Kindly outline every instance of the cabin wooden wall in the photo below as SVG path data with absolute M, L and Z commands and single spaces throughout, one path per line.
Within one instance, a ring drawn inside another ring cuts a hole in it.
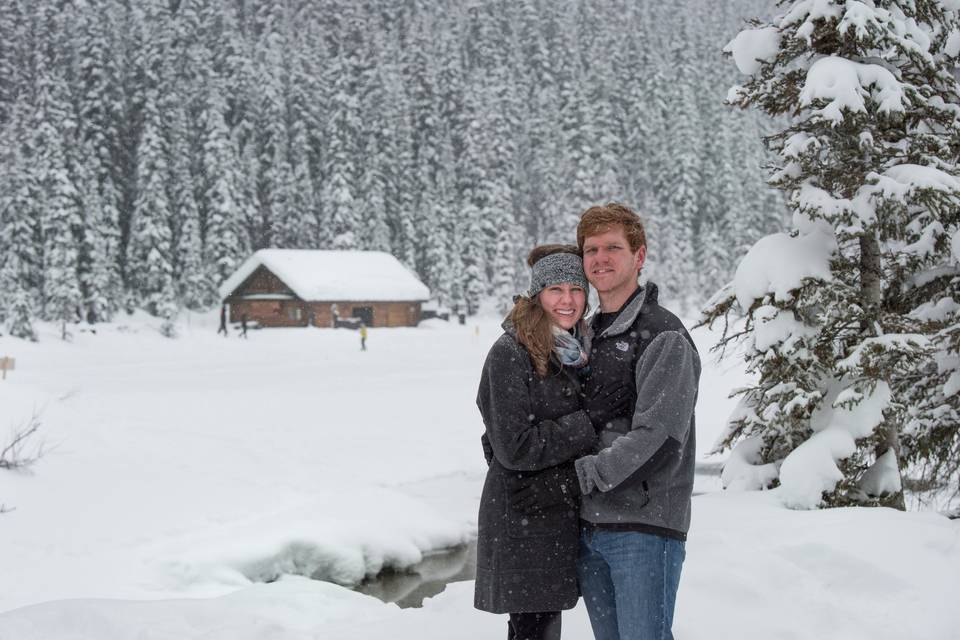
M 267 327 L 302 327 L 311 324 L 318 327 L 333 327 L 333 304 L 342 319 L 353 316 L 355 308 L 371 308 L 373 315 L 372 327 L 390 327 L 415 326 L 420 322 L 421 302 L 371 302 L 363 301 L 303 302 L 275 275 L 261 265 L 225 301 L 230 307 L 230 322 L 240 322 L 243 316 L 247 316 L 248 322 Z M 262 296 L 271 294 L 283 298 L 289 295 L 290 299 L 249 299 L 244 296 Z

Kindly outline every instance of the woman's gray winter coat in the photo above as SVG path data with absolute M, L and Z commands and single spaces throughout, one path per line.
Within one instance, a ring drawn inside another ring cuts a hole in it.
M 531 514 L 518 513 L 509 504 L 510 490 L 532 475 L 545 474 L 569 479 L 574 457 L 591 451 L 595 438 L 595 431 L 587 415 L 580 408 L 580 383 L 576 371 L 551 361 L 549 374 L 543 379 L 536 372 L 524 347 L 518 343 L 510 326 L 491 348 L 482 372 L 477 401 L 486 429 L 483 442 L 489 465 L 480 505 L 475 608 L 494 613 L 554 611 L 573 608 L 579 596 L 576 573 L 579 533 L 579 498 L 575 489 L 568 503 L 548 507 Z

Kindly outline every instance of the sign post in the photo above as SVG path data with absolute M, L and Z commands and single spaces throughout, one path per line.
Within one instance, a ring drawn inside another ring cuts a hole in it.
M 11 357 L 4 356 L 0 358 L 0 372 L 2 372 L 2 380 L 6 380 L 6 371 L 15 369 L 15 359 Z

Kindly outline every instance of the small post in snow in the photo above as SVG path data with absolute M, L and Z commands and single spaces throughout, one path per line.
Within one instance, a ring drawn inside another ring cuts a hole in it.
M 4 356 L 0 358 L 0 372 L 2 372 L 2 376 L 0 379 L 5 380 L 7 370 L 15 370 L 15 359 L 11 357 Z

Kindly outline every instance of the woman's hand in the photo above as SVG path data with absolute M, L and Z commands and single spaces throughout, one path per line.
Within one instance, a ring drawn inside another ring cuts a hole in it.
M 633 400 L 629 388 L 623 384 L 606 387 L 599 385 L 594 387 L 591 394 L 584 399 L 583 407 L 595 429 L 599 433 L 610 422 L 616 418 L 625 416 L 629 413 Z
M 509 499 L 511 508 L 521 513 L 530 514 L 561 504 L 575 506 L 580 493 L 579 482 L 575 470 L 570 465 L 560 469 L 543 472 L 518 482 L 511 492 Z

